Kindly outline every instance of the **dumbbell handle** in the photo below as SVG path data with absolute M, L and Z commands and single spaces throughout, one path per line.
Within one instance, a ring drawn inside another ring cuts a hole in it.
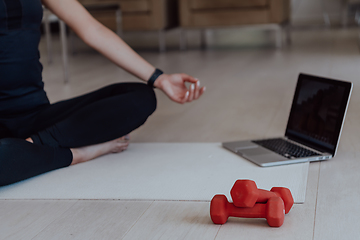
M 279 197 L 281 198 L 280 194 L 278 194 L 275 192 L 270 191 L 261 189 L 258 189 L 258 197 L 256 202 L 259 203 L 265 203 L 272 197 Z
M 229 215 L 230 216 L 234 217 L 247 218 L 266 218 L 266 204 L 260 204 L 262 203 L 256 204 L 255 205 L 255 206 L 251 208 L 240 208 L 233 205 L 235 204 L 231 203 L 227 203 L 227 207 Z

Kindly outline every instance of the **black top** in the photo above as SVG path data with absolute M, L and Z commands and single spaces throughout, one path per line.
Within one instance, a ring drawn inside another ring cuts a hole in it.
M 38 49 L 41 34 L 40 28 L 43 12 L 41 0 L 0 0 L 0 126 L 1 124 L 1 119 L 6 119 L 31 113 L 49 104 L 49 101 L 43 88 L 44 84 L 42 80 L 42 66 L 39 61 L 40 55 Z

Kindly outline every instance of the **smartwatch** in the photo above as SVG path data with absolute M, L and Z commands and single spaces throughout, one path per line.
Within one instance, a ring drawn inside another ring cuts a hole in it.
M 162 72 L 161 70 L 156 68 L 154 72 L 149 79 L 147 83 L 147 85 L 153 88 L 155 88 L 154 85 L 155 80 L 162 74 L 163 74 L 163 70 Z

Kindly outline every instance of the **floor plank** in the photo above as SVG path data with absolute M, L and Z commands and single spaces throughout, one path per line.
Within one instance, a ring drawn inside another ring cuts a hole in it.
M 359 152 L 342 152 L 338 154 L 337 158 L 321 163 L 321 165 L 318 198 L 316 210 L 315 236 L 314 240 L 325 239 L 344 239 L 342 240 L 358 239 L 360 234 L 359 221 L 360 223 L 360 205 L 358 201 L 360 198 L 360 193 L 359 186 L 360 178 L 359 173 L 360 171 Z
M 71 208 L 78 201 L 74 201 L 30 200 L 0 200 L 0 239 L 12 240 L 27 239 L 31 239 Z
M 148 209 L 152 202 L 114 201 L 80 200 L 60 217 L 59 217 L 32 239 L 82 239 L 122 239 L 123 237 L 131 228 L 142 215 Z
M 175 201 L 171 202 L 167 201 L 155 201 L 131 230 L 126 235 L 124 240 L 143 239 L 151 240 L 152 239 L 164 239 L 187 239 L 191 240 L 195 239 L 199 240 L 203 239 L 205 240 L 214 239 L 220 226 L 212 224 L 209 214 L 209 202 L 199 202 Z

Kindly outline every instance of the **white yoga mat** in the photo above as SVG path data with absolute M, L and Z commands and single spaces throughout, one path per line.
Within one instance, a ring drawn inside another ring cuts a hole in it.
M 187 200 L 210 201 L 215 194 L 224 194 L 231 200 L 229 192 L 236 179 L 251 179 L 255 181 L 259 188 L 270 189 L 274 186 L 280 186 L 289 187 L 296 203 L 303 203 L 305 199 L 309 163 L 305 163 L 265 168 L 256 165 L 222 148 L 220 143 L 131 143 L 126 151 L 116 154 L 112 154 L 84 163 L 53 171 L 24 181 L 0 188 L 0 199 L 120 199 L 143 200 Z

